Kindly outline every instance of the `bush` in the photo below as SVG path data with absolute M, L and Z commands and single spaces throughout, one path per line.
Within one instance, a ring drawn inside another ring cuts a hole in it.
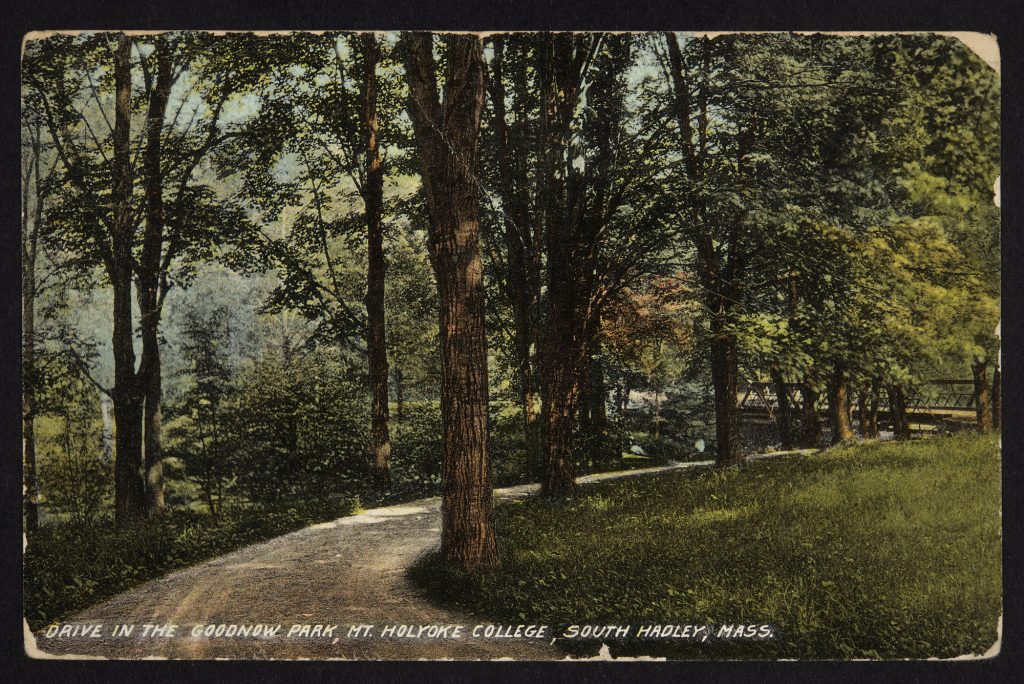
M 406 402 L 400 421 L 393 414 L 390 425 L 392 446 L 391 457 L 392 488 L 387 500 L 406 500 L 435 495 L 440 491 L 442 448 L 442 424 L 438 402 Z
M 324 354 L 317 354 L 290 365 L 269 359 L 262 360 L 242 376 L 236 390 L 226 399 L 223 415 L 227 456 L 237 477 L 237 487 L 253 501 L 264 503 L 294 496 L 322 496 L 326 494 L 351 492 L 362 487 L 369 468 L 368 408 L 364 389 L 346 374 L 341 364 Z
M 39 470 L 40 491 L 50 511 L 68 516 L 71 523 L 77 527 L 90 524 L 102 513 L 105 500 L 112 494 L 113 464 L 103 455 L 100 429 L 94 425 L 88 411 L 76 408 L 67 413 L 63 422 L 63 432 L 53 442 L 45 445 L 41 455 Z

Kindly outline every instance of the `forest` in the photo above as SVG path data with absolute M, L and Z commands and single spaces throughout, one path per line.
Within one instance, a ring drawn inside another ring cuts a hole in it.
M 932 34 L 869 35 L 626 33 L 34 33 L 25 40 L 22 68 L 22 340 L 26 614 L 33 628 L 173 568 L 368 506 L 441 496 L 440 560 L 470 577 L 496 569 L 503 540 L 495 531 L 493 487 L 538 482 L 545 505 L 572 505 L 581 474 L 708 459 L 727 472 L 751 453 L 825 447 L 879 439 L 907 441 L 945 430 L 996 431 L 1000 422 L 999 73 L 957 38 Z M 931 382 L 963 380 L 968 411 L 926 429 L 914 401 Z M 753 390 L 773 395 L 766 418 L 752 419 L 743 403 Z

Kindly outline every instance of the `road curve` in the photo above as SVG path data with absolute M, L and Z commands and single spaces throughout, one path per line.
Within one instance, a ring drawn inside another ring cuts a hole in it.
M 26 652 L 36 657 L 214 659 L 364 659 L 395 660 L 438 659 L 476 660 L 481 659 L 551 660 L 565 657 L 548 639 L 506 638 L 496 639 L 474 638 L 442 639 L 382 638 L 379 631 L 386 625 L 464 625 L 463 631 L 490 620 L 447 609 L 427 600 L 405 575 L 416 559 L 437 546 L 440 529 L 440 498 L 434 498 L 379 508 L 313 526 L 239 550 L 140 585 L 76 615 L 62 625 L 103 625 L 99 637 L 46 638 L 45 633 L 26 633 Z M 282 625 L 274 636 L 191 636 L 197 625 Z M 580 477 L 579 483 L 649 475 L 666 471 L 711 465 L 706 461 Z M 338 625 L 325 636 L 286 636 L 294 624 Z M 537 490 L 536 484 L 494 490 L 497 501 L 526 496 Z M 142 637 L 144 625 L 177 625 L 174 637 Z M 375 638 L 348 635 L 351 625 L 375 625 Z M 111 637 L 111 631 L 116 624 L 136 624 L 131 636 Z

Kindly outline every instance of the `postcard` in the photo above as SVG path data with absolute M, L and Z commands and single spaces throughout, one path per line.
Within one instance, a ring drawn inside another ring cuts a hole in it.
M 23 38 L 21 88 L 24 645 L 38 659 L 589 660 L 899 660 L 989 658 L 1001 652 L 1002 604 L 1000 273 L 1000 56 L 996 37 L 979 33 L 38 31 Z

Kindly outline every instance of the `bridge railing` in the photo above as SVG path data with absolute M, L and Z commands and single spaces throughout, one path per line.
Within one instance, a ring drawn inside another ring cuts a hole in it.
M 907 410 L 911 413 L 923 413 L 941 411 L 968 411 L 974 409 L 974 389 L 972 380 L 934 380 L 921 383 L 911 388 L 907 397 Z M 743 381 L 739 383 L 737 396 L 740 408 L 745 410 L 766 412 L 772 418 L 779 407 L 775 383 L 757 381 Z M 802 411 L 804 398 L 800 383 L 785 383 L 783 386 L 791 408 Z M 827 411 L 828 405 L 826 393 L 819 393 L 814 407 L 818 411 Z M 890 409 L 888 394 L 883 391 L 878 398 L 879 411 L 885 413 Z M 852 390 L 851 403 L 856 403 L 858 395 L 857 390 Z

